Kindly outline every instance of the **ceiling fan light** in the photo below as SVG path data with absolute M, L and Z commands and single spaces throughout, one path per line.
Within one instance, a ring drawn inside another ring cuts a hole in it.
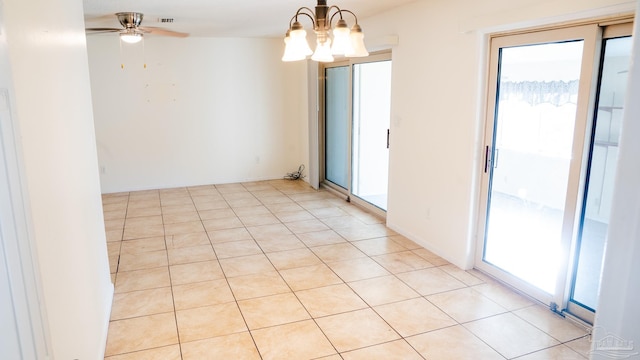
M 352 47 L 352 51 L 346 54 L 346 56 L 353 57 L 365 57 L 369 55 L 369 53 L 366 48 L 364 42 L 364 35 L 359 25 L 355 24 L 351 29 L 350 38 Z
M 130 44 L 134 44 L 140 42 L 143 38 L 143 34 L 138 32 L 123 32 L 125 33 L 120 33 L 120 40 Z

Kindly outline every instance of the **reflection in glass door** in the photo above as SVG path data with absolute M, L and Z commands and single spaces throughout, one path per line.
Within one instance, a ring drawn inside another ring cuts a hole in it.
M 342 66 L 338 67 L 325 68 L 325 179 L 344 189 L 348 189 L 349 181 L 349 137 L 350 133 L 349 100 L 350 66 Z
M 352 181 L 352 194 L 386 211 L 387 205 L 388 174 L 389 158 L 389 141 L 391 74 L 391 60 L 358 64 L 353 65 L 353 158 Z
M 630 36 L 605 40 L 598 95 L 598 101 L 594 119 L 594 130 L 592 135 L 584 204 L 582 209 L 581 228 L 578 239 L 578 249 L 571 301 L 592 311 L 596 310 L 599 283 L 612 198 L 622 118 L 632 43 Z
M 583 40 L 500 48 L 499 63 L 499 82 L 496 104 L 493 149 L 492 162 L 488 161 L 487 167 L 490 174 L 490 185 L 485 234 L 484 261 L 549 294 L 555 293 L 559 264 L 558 251 L 561 247 L 566 196 L 571 164 L 583 47 Z

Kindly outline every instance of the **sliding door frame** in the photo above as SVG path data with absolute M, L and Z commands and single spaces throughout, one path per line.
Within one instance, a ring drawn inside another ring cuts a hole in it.
M 585 161 L 585 140 L 589 132 L 592 119 L 593 98 L 596 88 L 592 80 L 599 67 L 594 64 L 599 64 L 601 29 L 597 24 L 590 24 L 564 28 L 495 36 L 490 39 L 490 53 L 487 98 L 485 120 L 484 154 L 481 182 L 477 229 L 478 229 L 475 267 L 483 271 L 541 302 L 553 308 L 565 303 L 566 286 L 569 269 L 569 261 L 562 262 L 559 269 L 555 293 L 549 294 L 503 270 L 484 261 L 484 251 L 491 179 L 490 169 L 494 161 L 494 148 L 499 72 L 500 48 L 579 40 L 584 40 L 583 53 L 578 94 L 578 100 L 568 183 L 581 185 L 567 188 L 562 229 L 561 245 L 559 249 L 550 249 L 550 251 L 560 251 L 562 259 L 568 259 L 575 245 L 577 215 L 578 199 L 582 198 L 582 191 L 585 178 L 583 168 Z
M 330 63 L 322 63 L 318 64 L 319 90 L 318 97 L 319 101 L 318 118 L 318 123 L 319 163 L 320 167 L 319 172 L 320 186 L 342 197 L 346 200 L 375 214 L 386 219 L 386 211 L 379 208 L 360 198 L 352 194 L 353 150 L 353 72 L 354 65 L 361 64 L 384 61 L 392 61 L 392 55 L 390 51 L 385 51 L 372 54 L 363 58 L 356 58 L 346 59 Z M 344 190 L 341 186 L 337 185 L 326 179 L 326 113 L 326 98 L 325 94 L 326 88 L 326 68 L 349 66 L 349 84 L 347 90 L 350 98 L 348 102 L 348 121 L 349 125 L 348 134 L 348 150 L 347 148 L 349 166 L 348 177 L 348 188 Z

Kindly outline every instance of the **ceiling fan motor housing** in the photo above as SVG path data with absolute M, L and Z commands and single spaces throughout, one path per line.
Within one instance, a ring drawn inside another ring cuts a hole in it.
M 118 19 L 122 26 L 128 29 L 133 28 L 137 28 L 141 24 L 143 17 L 143 13 L 131 12 L 121 12 L 116 14 Z

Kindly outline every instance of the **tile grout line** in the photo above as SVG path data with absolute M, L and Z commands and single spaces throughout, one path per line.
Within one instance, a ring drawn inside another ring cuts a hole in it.
M 169 257 L 169 250 L 167 244 L 167 238 L 165 226 L 164 221 L 164 212 L 162 204 L 162 197 L 159 192 L 160 208 L 163 230 L 163 238 L 164 248 L 166 253 L 167 265 L 167 269 L 169 276 L 169 281 L 171 292 L 174 319 L 175 323 L 175 329 L 178 342 L 178 347 L 180 355 L 180 359 L 184 359 L 183 358 L 182 340 L 181 342 L 177 313 L 178 311 L 176 307 L 175 300 L 173 281 L 171 274 L 171 263 Z M 171 235 L 172 240 L 173 242 L 173 235 Z

